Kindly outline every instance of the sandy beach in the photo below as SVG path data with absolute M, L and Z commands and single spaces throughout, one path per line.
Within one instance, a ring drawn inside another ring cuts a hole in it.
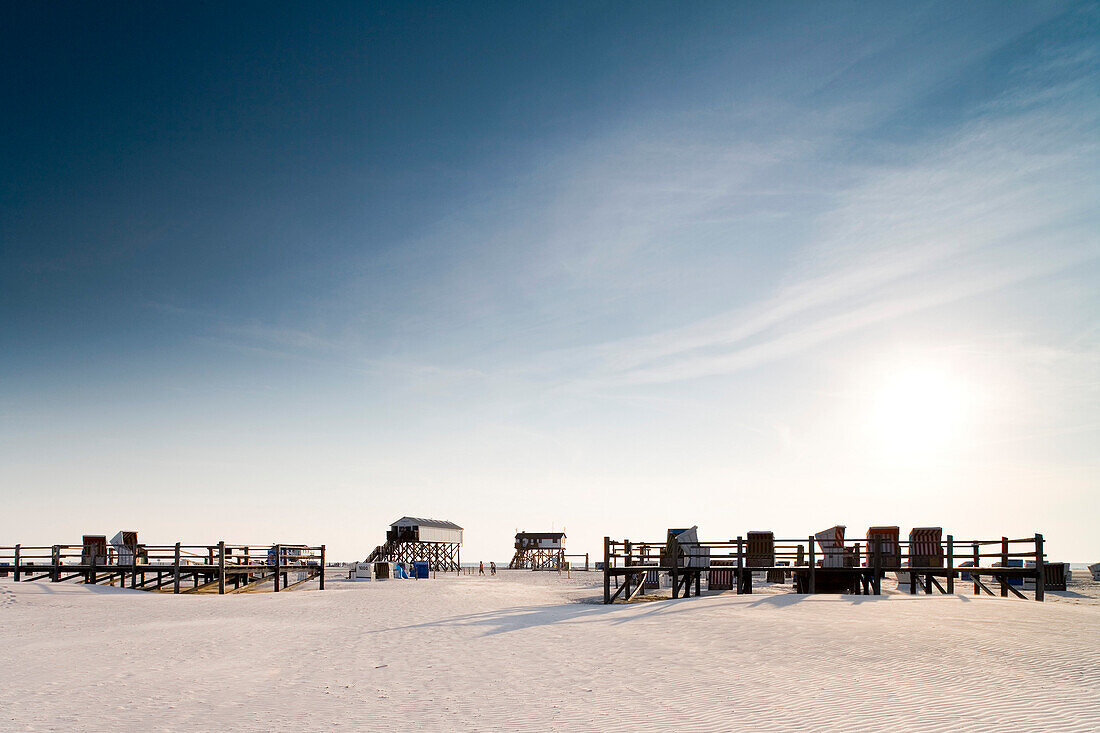
M 67 584 L 0 582 L 0 619 L 6 638 L 0 650 L 2 729 L 16 731 L 104 731 L 477 730 L 628 731 L 675 726 L 682 730 L 1092 731 L 1100 727 L 1100 587 L 1079 570 L 1069 591 L 1048 593 L 1048 603 L 970 596 L 801 596 L 767 585 L 752 595 L 731 594 L 606 606 L 598 604 L 600 573 L 502 572 L 495 577 L 449 576 L 426 581 L 346 582 L 332 572 L 328 590 L 236 596 L 177 596 Z

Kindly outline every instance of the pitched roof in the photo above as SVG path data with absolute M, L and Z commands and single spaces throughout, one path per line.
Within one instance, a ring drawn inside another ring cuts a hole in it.
M 559 539 L 566 536 L 564 532 L 545 532 L 541 533 L 525 532 L 520 532 L 516 534 L 516 538 L 543 539 Z
M 404 516 L 390 524 L 393 526 L 404 523 L 414 526 L 431 527 L 460 530 L 464 529 L 460 526 L 450 521 Z

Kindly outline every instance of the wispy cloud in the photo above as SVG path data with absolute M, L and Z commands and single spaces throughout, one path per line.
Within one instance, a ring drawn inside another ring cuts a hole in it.
M 719 315 L 643 337 L 613 341 L 594 349 L 591 377 L 629 383 L 673 381 L 735 371 L 794 354 L 865 327 L 1063 270 L 1100 257 L 1100 237 L 1086 225 L 1100 195 L 1098 146 L 1084 133 L 1095 120 L 1089 116 L 1070 127 L 1050 113 L 1031 112 L 1000 119 L 979 119 L 948 138 L 895 152 L 904 162 L 894 167 L 868 171 L 862 184 L 838 193 L 835 207 L 819 219 L 819 238 L 800 253 L 795 266 L 770 297 Z

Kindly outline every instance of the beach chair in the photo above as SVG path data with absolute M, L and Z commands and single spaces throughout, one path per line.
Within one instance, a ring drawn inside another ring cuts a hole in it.
M 120 531 L 109 541 L 115 551 L 116 563 L 122 565 L 131 565 L 137 562 L 148 562 L 147 549 L 137 543 L 137 531 Z
M 1066 591 L 1071 577 L 1070 564 L 1066 563 L 1046 562 L 1044 566 L 1044 591 Z M 1022 589 L 1035 591 L 1035 579 L 1029 577 L 1022 580 Z M 1029 560 L 1024 564 L 1028 568 L 1034 570 L 1036 561 Z
M 917 568 L 923 567 L 934 568 L 944 568 L 944 553 L 942 545 L 942 527 L 921 527 L 911 529 L 909 540 L 909 551 L 910 567 Z
M 645 590 L 660 589 L 661 585 L 660 580 L 660 574 L 658 570 L 648 570 L 646 572 L 644 582 Z
M 841 568 L 846 566 L 844 546 L 845 526 L 838 525 L 814 534 L 822 552 L 821 568 Z
M 670 571 L 683 578 L 683 589 L 687 598 L 690 594 L 690 586 L 693 579 L 698 594 L 701 584 L 702 571 L 710 567 L 710 548 L 699 544 L 696 525 L 688 529 L 668 529 L 666 544 L 661 554 L 661 565 L 667 568 L 681 569 Z M 673 585 L 673 598 L 678 597 L 677 580 Z
M 755 568 L 772 568 L 775 563 L 775 548 L 774 533 L 769 531 L 747 532 L 747 546 L 745 558 L 746 567 Z
M 709 571 L 707 576 L 708 590 L 722 591 L 727 590 L 732 590 L 734 586 L 733 581 L 734 572 L 732 568 L 734 561 L 716 559 L 711 562 L 712 567 Z M 730 569 L 714 569 L 714 566 L 730 566 Z
M 107 540 L 106 536 L 100 535 L 83 535 L 82 542 L 81 565 L 107 565 Z
M 775 583 L 785 583 L 785 576 L 783 570 L 775 570 L 775 544 L 774 533 L 769 531 L 747 532 L 747 548 L 745 562 L 747 568 L 762 568 L 766 569 L 765 581 Z
M 941 540 L 942 536 L 942 527 L 919 527 L 912 529 L 909 536 L 908 563 L 908 568 L 944 568 L 944 553 Z M 920 585 L 919 573 L 904 570 L 904 563 L 896 574 L 900 591 L 912 593 L 919 589 Z M 928 585 L 930 590 L 931 581 Z
M 772 583 L 785 584 L 791 576 L 790 561 L 785 560 L 776 562 L 777 567 L 767 571 L 766 581 Z
M 699 545 L 697 534 L 697 526 L 686 529 L 669 529 L 664 550 L 661 554 L 661 565 L 669 567 L 691 568 L 695 569 L 708 567 L 710 563 L 710 548 Z
M 836 525 L 815 534 L 815 538 L 822 551 L 820 565 L 821 569 L 833 569 L 854 568 L 856 561 L 855 548 L 845 548 L 844 541 L 846 526 Z M 844 594 L 857 593 L 859 588 L 858 575 L 853 573 L 821 573 L 816 580 L 816 593 L 840 593 Z
M 867 541 L 867 566 L 872 567 L 874 562 L 873 554 L 875 543 L 879 541 L 879 567 L 885 570 L 897 570 L 900 566 L 900 529 L 896 526 L 877 526 L 868 528 L 866 537 Z
M 1061 591 L 1066 591 L 1071 579 L 1071 571 L 1069 563 L 1048 563 L 1044 565 L 1044 590 Z

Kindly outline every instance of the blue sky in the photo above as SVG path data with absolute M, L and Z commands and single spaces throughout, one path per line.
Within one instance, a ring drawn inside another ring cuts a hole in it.
M 326 541 L 340 558 L 366 555 L 391 520 L 404 514 L 449 518 L 467 527 L 467 558 L 506 559 L 515 529 L 567 528 L 573 550 L 597 550 L 602 536 L 661 537 L 665 527 L 693 524 L 717 539 L 761 528 L 799 537 L 838 521 L 860 535 L 868 524 L 941 525 L 961 537 L 1045 533 L 1055 560 L 1096 560 L 1100 426 L 1100 134 L 1100 12 L 1095 4 L 581 4 L 159 4 L 8 4 L 1 10 L 0 239 L 0 482 L 13 510 L 0 515 L 0 538 L 53 544 L 84 532 L 136 528 L 150 541 Z

